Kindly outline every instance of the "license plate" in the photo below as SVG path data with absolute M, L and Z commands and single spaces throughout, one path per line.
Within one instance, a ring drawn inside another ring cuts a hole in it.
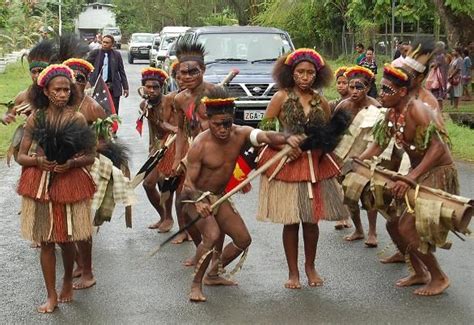
M 148 52 L 148 50 L 141 50 L 142 55 L 143 54 L 147 54 Z
M 265 111 L 261 110 L 246 110 L 248 111 L 244 111 L 244 120 L 251 121 L 255 120 L 259 120 L 263 119 Z

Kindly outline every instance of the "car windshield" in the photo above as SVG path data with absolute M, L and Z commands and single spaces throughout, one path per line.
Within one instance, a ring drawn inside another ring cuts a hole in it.
M 173 42 L 177 40 L 178 36 L 175 36 L 171 37 L 165 37 L 162 41 L 160 45 L 160 50 L 168 50 L 170 46 Z
M 117 29 L 111 29 L 107 30 L 104 30 L 103 33 L 105 35 L 109 34 L 110 35 L 116 36 L 120 35 L 120 31 Z
M 202 43 L 205 47 L 206 51 L 205 61 L 206 63 L 215 61 L 236 59 L 238 61 L 263 61 L 275 59 L 285 53 L 291 51 L 291 46 L 287 38 L 284 34 L 276 33 L 226 33 L 222 34 L 202 34 L 198 36 L 198 42 Z
M 153 39 L 153 35 L 133 35 L 132 38 L 132 42 L 143 43 L 151 43 Z

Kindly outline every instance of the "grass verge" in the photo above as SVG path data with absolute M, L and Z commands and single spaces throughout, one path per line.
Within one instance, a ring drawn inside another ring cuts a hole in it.
M 23 66 L 19 63 L 8 64 L 5 74 L 0 74 L 0 103 L 5 103 L 13 100 L 18 93 L 26 88 L 31 84 L 31 80 L 29 74 L 27 66 Z M 9 146 L 11 138 L 17 126 L 21 121 L 21 119 L 17 119 L 17 123 L 13 123 L 7 126 L 0 124 L 0 157 L 4 157 Z M 0 104 L 0 117 L 6 112 L 6 107 Z

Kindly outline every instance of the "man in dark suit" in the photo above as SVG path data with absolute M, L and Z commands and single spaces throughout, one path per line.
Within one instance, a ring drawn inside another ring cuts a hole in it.
M 106 35 L 102 37 L 102 45 L 101 49 L 91 51 L 87 60 L 94 65 L 94 70 L 90 77 L 90 81 L 91 85 L 95 85 L 98 78 L 101 77 L 106 83 L 111 93 L 116 111 L 117 115 L 119 112 L 119 105 L 120 97 L 122 94 L 122 89 L 124 97 L 128 97 L 129 93 L 129 87 L 126 75 L 124 69 L 123 61 L 120 53 L 112 48 L 114 44 L 114 38 L 110 35 Z

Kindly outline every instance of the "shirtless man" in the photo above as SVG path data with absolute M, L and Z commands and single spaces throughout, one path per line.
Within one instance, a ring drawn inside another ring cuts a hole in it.
M 155 68 L 146 68 L 142 70 L 142 84 L 147 99 L 140 102 L 140 110 L 144 113 L 148 120 L 149 130 L 149 152 L 151 153 L 163 146 L 169 136 L 177 132 L 177 128 L 172 105 L 172 96 L 163 96 L 161 91 L 164 83 L 168 76 L 163 70 Z M 157 187 L 158 181 L 163 181 L 165 177 L 169 177 L 171 173 L 171 169 L 174 158 L 173 150 L 170 148 L 155 168 L 147 176 L 144 180 L 143 185 L 149 200 L 160 216 L 160 220 L 156 223 L 149 226 L 149 229 L 158 229 L 159 232 L 169 232 L 174 224 L 171 213 L 173 197 L 171 194 L 163 205 Z
M 334 152 L 339 159 L 341 164 L 345 162 L 351 157 L 361 154 L 366 149 L 369 142 L 368 139 L 372 125 L 363 126 L 364 114 L 378 114 L 376 109 L 381 107 L 380 103 L 376 100 L 368 95 L 374 74 L 368 69 L 356 66 L 347 69 L 345 75 L 349 82 L 350 97 L 344 100 L 337 106 L 335 110 L 345 110 L 351 113 L 353 117 L 352 126 L 361 131 L 356 137 L 356 135 L 351 139 L 350 135 L 344 136 L 341 142 Z M 349 206 L 350 213 L 355 227 L 353 234 L 345 237 L 345 240 L 352 241 L 363 239 L 365 237 L 360 215 L 360 210 L 358 206 Z M 368 238 L 365 244 L 369 247 L 377 247 L 376 221 L 377 215 L 377 211 L 368 211 L 369 229 Z M 346 149 L 341 151 L 341 147 L 346 147 Z M 360 114 L 359 119 L 355 118 Z M 353 123 L 358 123 L 357 127 Z
M 411 164 L 411 171 L 405 176 L 414 182 L 430 187 L 440 189 L 453 194 L 459 194 L 457 174 L 449 148 L 444 140 L 445 134 L 436 122 L 432 109 L 426 105 L 410 96 L 410 77 L 401 70 L 390 66 L 386 66 L 381 84 L 381 100 L 383 105 L 389 109 L 384 120 L 377 124 L 374 130 L 374 134 L 383 134 L 387 137 L 377 137 L 377 142 L 372 144 L 359 158 L 366 159 L 380 155 L 390 141 L 390 137 L 395 138 L 395 145 L 404 149 L 409 156 Z M 426 284 L 413 292 L 418 295 L 427 296 L 441 294 L 449 285 L 449 279 L 441 269 L 433 253 L 429 250 L 426 254 L 419 252 L 420 238 L 416 229 L 414 215 L 406 212 L 398 220 L 398 227 L 391 227 L 391 236 L 401 253 L 408 254 L 415 273 L 398 281 L 397 286 L 402 287 L 420 284 Z M 410 185 L 399 179 L 391 190 L 393 195 L 397 200 L 402 200 Z
M 204 57 L 205 49 L 202 44 L 194 43 L 181 42 L 176 46 L 176 51 L 179 64 L 177 68 L 177 73 L 179 77 L 180 87 L 185 90 L 178 93 L 174 99 L 174 103 L 176 118 L 178 126 L 176 145 L 175 159 L 173 165 L 173 171 L 177 173 L 182 160 L 186 156 L 189 142 L 193 140 L 198 134 L 209 128 L 209 124 L 204 105 L 201 103 L 201 99 L 206 96 L 209 92 L 219 87 L 203 80 L 205 70 Z M 201 241 L 201 235 L 196 227 L 191 227 L 188 231 L 197 247 Z M 189 258 L 183 263 L 187 266 L 192 266 L 195 262 L 193 258 Z M 177 199 L 177 214 L 180 215 L 181 208 Z M 181 167 L 180 173 L 184 172 Z
M 220 263 L 224 268 L 241 254 L 246 251 L 251 242 L 251 238 L 243 220 L 233 206 L 230 201 L 226 201 L 212 211 L 211 204 L 217 201 L 223 194 L 225 188 L 232 174 L 241 149 L 248 141 L 257 146 L 264 143 L 279 145 L 287 143 L 297 148 L 304 137 L 296 136 L 287 137 L 281 133 L 260 131 L 246 126 L 233 125 L 234 103 L 233 99 L 226 98 L 226 91 L 217 88 L 209 93 L 210 99 L 205 100 L 207 117 L 209 117 L 209 129 L 203 132 L 196 137 L 188 152 L 187 159 L 187 171 L 182 195 L 183 201 L 183 209 L 190 217 L 195 218 L 199 214 L 202 218 L 195 224 L 202 235 L 202 239 L 198 246 L 196 256 L 198 261 L 189 296 L 190 300 L 196 302 L 206 301 L 202 288 L 203 277 L 210 262 L 211 256 L 223 233 L 227 235 L 233 240 L 223 250 L 219 260 L 214 261 L 205 279 L 206 285 L 235 284 L 221 277 L 218 271 Z
M 423 82 L 427 75 L 429 70 L 429 65 L 434 49 L 434 44 L 428 41 L 416 42 L 407 55 L 400 61 L 399 66 L 392 64 L 395 68 L 400 68 L 410 76 L 411 83 L 410 90 L 410 96 L 421 101 L 432 109 L 437 125 L 444 130 L 445 130 L 443 117 L 436 97 L 432 93 L 432 92 L 423 87 Z M 405 263 L 405 257 L 398 251 L 389 257 L 379 259 L 383 263 Z M 395 217 L 386 223 L 387 232 L 391 235 L 397 231 L 399 218 Z M 405 169 L 403 166 L 401 169 Z
M 71 68 L 75 76 L 75 84 L 78 91 L 78 104 L 77 111 L 81 112 L 87 121 L 90 126 L 99 118 L 104 119 L 106 116 L 104 109 L 91 97 L 84 92 L 90 75 L 94 68 L 88 61 L 76 58 L 72 58 L 63 62 L 63 64 Z M 74 281 L 73 288 L 77 290 L 89 288 L 96 284 L 96 280 L 92 272 L 92 236 L 87 241 L 78 241 L 76 244 L 77 248 L 76 253 L 76 261 L 77 267 L 74 271 L 73 277 L 79 277 L 78 281 Z

